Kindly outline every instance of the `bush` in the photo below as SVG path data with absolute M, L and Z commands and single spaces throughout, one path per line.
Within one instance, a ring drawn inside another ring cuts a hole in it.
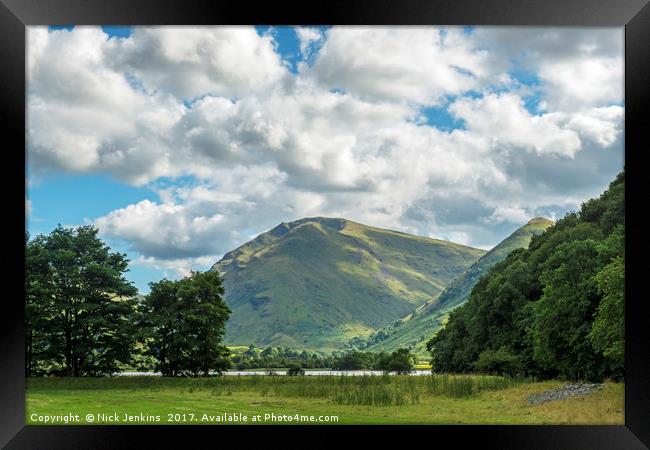
M 291 364 L 288 366 L 287 375 L 290 376 L 301 376 L 305 375 L 305 371 L 300 365 L 296 364 Z
M 495 351 L 490 349 L 481 352 L 477 360 L 472 364 L 476 371 L 492 374 L 501 375 L 518 375 L 522 369 L 522 365 L 520 359 L 508 351 L 507 347 L 502 347 Z
M 365 353 L 362 352 L 352 351 L 341 356 L 336 359 L 333 364 L 333 368 L 336 370 L 360 370 L 369 369 L 373 366 L 375 355 L 369 352 Z
M 407 374 L 412 371 L 413 371 L 414 367 L 415 358 L 408 349 L 401 348 L 390 354 L 385 354 L 380 357 L 376 366 L 377 370 L 381 370 L 385 373 L 395 372 L 398 374 Z

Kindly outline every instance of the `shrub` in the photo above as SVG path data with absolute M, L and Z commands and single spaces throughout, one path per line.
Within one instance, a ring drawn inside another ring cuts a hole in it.
M 472 366 L 478 371 L 491 374 L 502 375 L 509 375 L 513 376 L 519 374 L 522 369 L 522 365 L 520 359 L 514 355 L 505 347 L 500 347 L 497 351 L 489 349 L 482 352 Z
M 414 366 L 415 358 L 408 349 L 401 348 L 393 352 L 389 355 L 382 355 L 377 363 L 376 368 L 386 373 L 394 372 L 398 374 L 407 374 L 413 370 Z
M 287 375 L 290 376 L 301 376 L 305 375 L 305 371 L 300 365 L 296 364 L 291 364 L 288 366 Z

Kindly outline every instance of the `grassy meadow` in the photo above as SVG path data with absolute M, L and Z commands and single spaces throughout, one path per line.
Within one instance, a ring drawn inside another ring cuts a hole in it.
M 560 387 L 567 383 L 559 381 L 538 382 L 491 376 L 461 375 L 455 376 L 435 375 L 431 376 L 317 376 L 298 377 L 278 376 L 231 376 L 193 379 L 153 377 L 79 378 L 31 378 L 27 380 L 26 405 L 26 424 L 43 424 L 43 417 L 77 413 L 80 424 L 130 423 L 135 424 L 242 424 L 241 417 L 247 416 L 247 424 L 556 424 L 624 424 L 624 384 L 607 382 L 602 390 L 583 397 L 575 397 L 534 406 L 527 404 L 528 395 Z M 239 414 L 239 421 L 227 421 L 226 415 Z M 137 418 L 144 416 L 144 420 L 125 420 L 124 414 Z M 310 423 L 300 416 L 315 416 Z M 92 422 L 85 419 L 90 413 Z

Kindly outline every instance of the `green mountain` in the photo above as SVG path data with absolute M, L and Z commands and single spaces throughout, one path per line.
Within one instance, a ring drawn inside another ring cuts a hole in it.
M 345 347 L 377 351 L 382 350 L 393 351 L 400 347 L 407 347 L 412 348 L 419 354 L 426 354 L 425 344 L 433 333 L 443 325 L 449 313 L 453 309 L 466 301 L 473 287 L 484 274 L 497 263 L 505 259 L 514 249 L 527 248 L 531 240 L 532 236 L 540 234 L 555 222 L 539 217 L 531 220 L 485 254 L 452 282 L 440 295 L 428 301 L 412 313 L 388 326 L 381 329 L 367 337 L 358 337 L 351 340 Z
M 354 336 L 370 333 L 406 315 L 443 291 L 446 286 L 484 254 L 483 250 L 443 241 L 368 226 L 342 219 L 320 218 L 304 218 L 290 223 L 283 223 L 225 255 L 211 270 L 218 270 L 224 278 L 225 300 L 233 312 L 226 326 L 225 344 L 230 345 L 284 346 L 309 349 L 335 349 Z

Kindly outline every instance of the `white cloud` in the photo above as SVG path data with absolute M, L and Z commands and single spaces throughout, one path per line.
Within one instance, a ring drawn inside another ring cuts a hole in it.
M 137 183 L 175 172 L 168 153 L 166 131 L 183 115 L 183 106 L 164 95 L 149 96 L 132 89 L 123 73 L 107 68 L 104 53 L 106 48 L 115 45 L 113 40 L 107 41 L 106 36 L 99 28 L 81 27 L 73 32 L 64 30 L 48 33 L 40 28 L 29 29 L 29 42 L 35 42 L 36 54 L 30 57 L 31 64 L 28 68 L 28 104 L 27 125 L 30 162 L 36 173 L 50 169 L 74 172 L 90 172 L 101 170 L 112 172 L 117 178 Z
M 498 206 L 489 218 L 487 218 L 486 222 L 490 223 L 490 222 L 494 223 L 509 222 L 520 225 L 525 223 L 533 217 L 523 209 L 518 207 L 506 207 Z
M 584 139 L 589 140 L 598 145 L 606 148 L 613 144 L 623 132 L 624 110 L 621 106 L 611 106 L 607 107 L 597 107 L 571 114 L 561 113 L 561 112 L 550 114 L 557 118 L 558 122 L 579 133 Z
M 158 191 L 160 202 L 145 200 L 106 213 L 94 221 L 105 236 L 124 241 L 139 256 L 138 263 L 182 273 L 222 254 L 280 222 L 315 215 L 343 217 L 360 222 L 487 247 L 534 215 L 560 213 L 601 190 L 621 167 L 623 108 L 609 104 L 622 99 L 622 86 L 617 85 L 615 61 L 623 60 L 617 39 L 588 29 L 579 32 L 556 30 L 478 30 L 469 34 L 458 28 L 410 27 L 333 27 L 323 35 L 311 28 L 296 28 L 302 53 L 314 57 L 313 64 L 301 64 L 298 74 L 289 74 L 275 49 L 272 35 L 259 36 L 252 27 L 137 28 L 129 39 L 109 39 L 99 28 L 87 27 L 51 32 L 39 27 L 28 28 L 28 149 L 33 172 L 106 173 L 131 184 L 147 184 Z M 429 124 L 421 106 L 437 104 L 463 123 L 465 128 L 444 132 Z M 533 71 L 542 84 L 534 88 L 513 80 L 509 71 L 514 67 Z M 522 97 L 541 92 L 544 114 L 529 112 Z M 173 178 L 186 175 L 196 181 L 192 187 L 175 185 Z M 161 177 L 172 177 L 172 186 L 158 187 Z M 313 43 L 323 40 L 317 52 Z
M 546 114 L 539 116 L 532 115 L 526 110 L 520 97 L 512 94 L 489 94 L 479 99 L 464 99 L 454 102 L 449 109 L 456 116 L 464 120 L 469 130 L 485 138 L 494 147 L 504 146 L 532 150 L 540 154 L 551 153 L 563 156 L 572 157 L 581 149 L 581 142 L 578 133 L 570 129 L 562 128 L 554 121 L 555 116 Z
M 540 66 L 539 75 L 548 91 L 547 102 L 553 107 L 568 111 L 580 110 L 588 107 L 622 102 L 623 82 L 623 60 L 619 57 L 589 57 L 583 59 L 564 61 L 547 61 Z
M 484 48 L 488 49 L 490 56 L 490 65 L 506 70 L 516 66 L 534 73 L 540 80 L 547 107 L 552 110 L 579 111 L 588 108 L 605 106 L 622 102 L 623 96 L 624 62 L 623 58 L 624 42 L 624 28 L 561 28 L 539 27 L 484 27 L 475 29 L 474 40 Z
M 207 267 L 211 267 L 215 262 L 218 255 L 212 255 L 196 258 L 161 259 L 150 257 L 139 256 L 130 263 L 137 266 L 142 266 L 162 270 L 164 278 L 172 278 L 176 279 L 190 276 L 192 271 L 204 271 Z M 170 270 L 174 271 L 170 274 Z
M 299 40 L 299 46 L 301 54 L 307 56 L 311 51 L 312 46 L 323 38 L 323 36 L 320 30 L 316 28 L 306 27 L 293 27 Z
M 353 92 L 365 98 L 424 104 L 437 104 L 443 96 L 459 94 L 482 86 L 485 79 L 491 75 L 486 63 L 487 53 L 473 48 L 471 40 L 465 39 L 461 28 L 409 27 L 335 27 L 327 30 L 325 42 L 319 52 L 312 68 L 306 72 L 327 88 L 337 88 Z
M 271 36 L 259 36 L 252 26 L 197 26 L 193 27 L 136 27 L 130 39 L 113 40 L 106 53 L 107 64 L 119 71 L 130 73 L 140 80 L 147 91 L 159 91 L 168 92 L 179 98 L 190 99 L 208 94 L 226 97 L 244 96 L 274 88 L 287 76 L 287 72 L 274 48 Z

